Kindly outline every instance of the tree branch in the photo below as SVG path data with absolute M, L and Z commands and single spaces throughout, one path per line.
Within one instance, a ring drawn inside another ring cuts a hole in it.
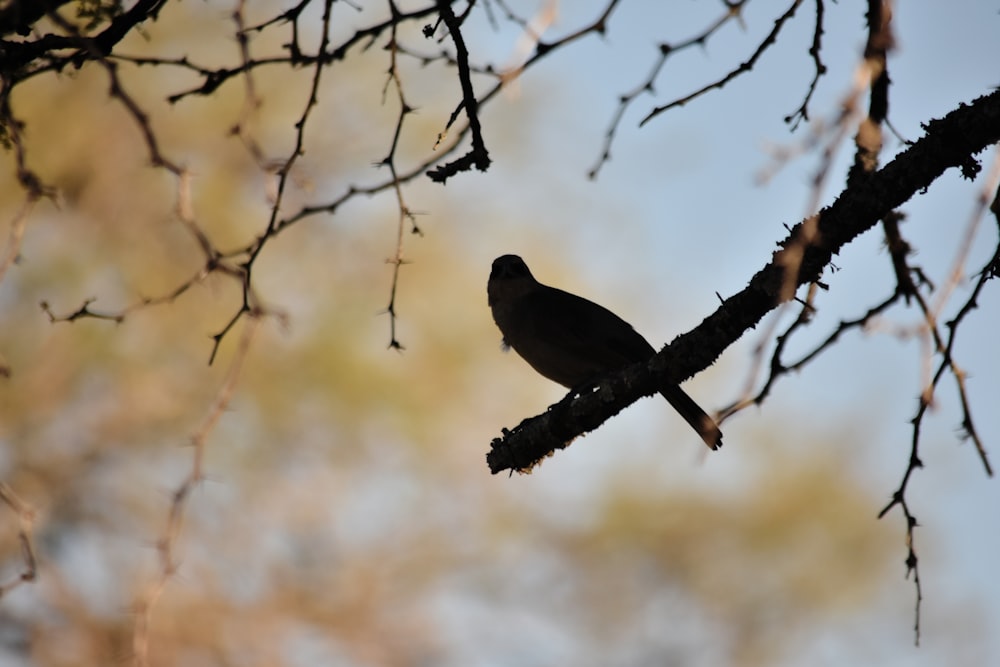
M 478 112 L 478 103 L 471 79 L 468 50 L 461 32 L 461 24 L 447 0 L 439 0 L 438 4 L 440 16 L 447 28 L 455 45 L 459 79 L 462 90 L 462 99 L 461 106 L 465 111 L 472 137 L 472 148 L 468 153 L 460 158 L 428 172 L 428 176 L 435 182 L 445 183 L 449 177 L 460 171 L 468 170 L 473 166 L 480 171 L 486 171 L 491 162 L 482 134 Z
M 604 379 L 593 392 L 577 397 L 572 393 L 540 415 L 528 419 L 492 442 L 486 459 L 492 473 L 508 470 L 527 471 L 555 450 L 566 447 L 575 437 L 592 430 L 643 396 L 653 394 L 659 382 L 681 382 L 711 365 L 721 353 L 780 303 L 793 297 L 782 289 L 785 277 L 785 253 L 799 245 L 805 222 L 797 224 L 770 260 L 750 281 L 746 288 L 729 298 L 697 327 L 675 339 L 648 363 L 635 365 Z M 798 286 L 817 280 L 833 257 L 843 246 L 878 224 L 879 220 L 928 186 L 948 169 L 957 166 L 968 179 L 977 173 L 980 165 L 971 157 L 1000 140 L 1000 90 L 955 109 L 944 118 L 927 123 L 925 136 L 881 169 L 843 191 L 836 201 L 816 215 L 818 234 L 806 248 L 793 283 Z

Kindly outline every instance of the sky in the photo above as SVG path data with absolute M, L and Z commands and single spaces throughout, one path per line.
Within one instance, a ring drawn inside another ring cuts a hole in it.
M 364 553 L 365 546 L 413 528 L 412 505 L 419 498 L 435 511 L 432 523 L 482 531 L 476 505 L 455 502 L 451 494 L 483 492 L 469 501 L 495 501 L 498 487 L 516 518 L 583 529 L 621 480 L 655 478 L 670 489 L 731 497 L 771 471 L 767 455 L 844 468 L 845 486 L 860 477 L 874 501 L 862 511 L 897 543 L 898 567 L 885 594 L 865 616 L 846 618 L 786 656 L 788 664 L 983 665 L 1000 661 L 1000 590 L 1000 484 L 986 477 L 972 448 L 956 435 L 960 415 L 952 381 L 942 381 L 936 410 L 925 420 L 921 470 L 915 472 L 908 496 L 921 525 L 916 534 L 924 594 L 921 648 L 913 647 L 913 584 L 905 578 L 903 521 L 898 511 L 876 520 L 905 470 L 924 361 L 920 339 L 903 335 L 920 322 L 915 311 L 897 308 L 864 333 L 854 332 L 800 372 L 780 379 L 767 403 L 724 422 L 725 450 L 711 456 L 660 401 L 641 401 L 525 476 L 489 476 L 482 460 L 491 438 L 528 416 L 523 407 L 537 400 L 537 412 L 564 395 L 565 390 L 539 377 L 513 354 L 503 355 L 486 305 L 485 284 L 493 257 L 520 253 L 538 278 L 613 308 L 657 346 L 694 327 L 768 262 L 785 229 L 813 212 L 818 153 L 810 150 L 776 166 L 775 151 L 796 149 L 823 123 L 829 125 L 852 86 L 865 36 L 861 3 L 825 2 L 824 62 L 829 68 L 810 105 L 812 122 L 791 133 L 783 118 L 799 106 L 811 79 L 812 3 L 803 3 L 776 43 L 746 76 L 638 127 L 649 109 L 699 88 L 747 59 L 787 5 L 758 1 L 704 44 L 673 55 L 648 93 L 637 96 L 618 127 L 608 162 L 589 180 L 620 96 L 643 84 L 657 58 L 659 43 L 684 41 L 720 15 L 723 3 L 680 0 L 671 3 L 621 2 L 601 39 L 594 35 L 543 60 L 482 110 L 486 144 L 494 161 L 488 174 L 460 173 L 444 188 L 421 177 L 404 188 L 425 235 L 408 239 L 398 306 L 403 355 L 386 351 L 386 319 L 371 317 L 354 372 L 370 363 L 378 379 L 407 377 L 436 333 L 418 330 L 421 316 L 469 318 L 488 334 L 478 341 L 475 382 L 489 381 L 494 404 L 470 406 L 454 424 L 436 425 L 455 459 L 475 459 L 477 478 L 424 489 L 391 414 L 364 426 L 378 446 L 354 456 L 376 460 L 363 484 L 352 484 L 320 449 L 338 434 L 294 432 L 303 439 L 277 456 L 282 473 L 241 489 L 225 476 L 246 451 L 212 446 L 214 480 L 196 496 L 192 521 L 221 526 L 247 519 L 230 511 L 253 493 L 261 512 L 282 529 L 284 491 L 309 504 L 318 479 L 329 505 L 302 511 L 329 515 L 329 533 L 308 538 Z M 921 124 L 998 86 L 1000 8 L 993 2 L 912 0 L 895 7 L 896 47 L 890 56 L 892 126 L 907 140 L 921 137 Z M 572 626 L 508 597 L 469 599 L 471 572 L 456 572 L 428 601 L 457 666 L 560 664 L 580 658 Z M 876 231 L 853 242 L 835 261 L 840 270 L 826 274 L 814 322 L 788 346 L 791 360 L 889 294 L 895 284 L 881 238 Z M 352 204 L 333 216 L 316 216 L 301 263 L 325 260 L 346 273 L 377 262 L 386 286 L 365 314 L 383 308 L 389 270 L 380 264 L 395 242 L 395 201 L 384 195 Z M 968 184 L 951 172 L 904 206 L 903 232 L 919 251 L 914 259 L 938 285 L 946 282 L 986 178 Z M 1000 299 L 989 284 L 960 336 L 955 356 L 966 371 L 974 418 L 995 465 L 1000 464 L 1000 361 L 993 340 Z M 272 264 L 264 254 L 256 288 L 288 310 L 295 325 L 255 360 L 268 373 L 271 352 L 293 348 L 323 316 L 316 303 L 337 309 L 336 293 L 326 303 L 311 274 Z M 754 347 L 789 323 L 788 311 L 772 315 L 684 387 L 710 412 L 738 398 L 751 375 Z M 409 89 L 419 110 L 405 159 L 422 160 L 458 97 L 451 74 L 443 85 Z M 480 0 L 464 28 L 473 63 L 517 64 L 518 36 L 491 28 L 483 11 L 498 4 Z M 562 582 L 559 561 L 546 560 L 544 534 L 537 544 L 499 541 L 489 563 L 500 580 L 528 557 L 538 557 L 528 583 L 547 602 L 547 585 Z M 673 623 L 671 601 L 651 600 L 643 624 L 619 638 L 622 664 L 642 664 L 642 649 L 659 649 L 658 623 Z M 92 570 L 83 595 L 117 613 L 120 601 L 100 597 L 118 573 L 100 560 L 97 538 L 83 538 L 67 569 Z M 996 246 L 996 222 L 983 218 L 945 318 L 967 298 L 970 278 Z M 259 544 L 259 577 L 238 582 L 250 600 L 274 563 L 294 565 L 295 547 L 276 529 Z M 239 396 L 219 428 L 218 440 L 239 442 L 259 427 L 250 400 Z M 173 489 L 189 461 L 168 448 L 141 464 L 154 470 L 149 487 Z M 603 2 L 562 2 L 546 40 L 593 21 Z M 387 221 L 382 246 L 373 233 L 356 244 L 338 244 L 354 213 L 375 210 Z M 372 168 L 385 151 L 385 128 L 358 139 L 362 182 L 383 180 L 386 173 Z M 827 205 L 840 191 L 853 153 L 849 135 L 838 147 L 818 202 Z M 325 202 L 342 194 L 347 166 L 330 164 L 330 184 L 318 179 L 288 197 Z M 335 31 L 347 34 L 385 8 L 383 3 L 337 3 Z M 350 664 L 306 632 L 292 640 L 303 664 Z M 330 408 L 317 395 L 291 401 L 305 422 Z M 149 556 L 146 527 L 118 538 Z M 39 234 L 57 234 L 58 226 L 33 225 L 23 253 L 30 258 Z M 710 633 L 705 619 L 683 619 L 693 638 Z M 716 664 L 721 650 L 705 636 L 703 664 Z M 507 3 L 525 17 L 538 11 L 539 0 Z M 246 210 L 268 203 L 250 180 Z M 194 591 L 200 580 L 187 571 L 174 588 Z M 171 106 L 171 113 L 197 113 L 199 100 Z M 996 150 L 981 155 L 985 174 L 996 168 Z M 451 257 L 455 266 L 423 271 L 430 263 Z M 888 137 L 882 163 L 902 148 Z M 409 35 L 413 49 L 434 50 L 416 34 Z M 336 130 L 316 120 L 318 142 Z M 425 290 L 456 280 L 453 293 Z M 272 2 L 247 5 L 271 16 Z M 301 112 L 293 94 L 280 103 Z M 104 279 L 120 286 L 121 276 L 110 270 Z M 470 287 L 467 267 L 480 267 Z M 288 388 L 308 392 L 306 381 Z
M 746 30 L 732 23 L 704 45 L 672 59 L 655 82 L 656 95 L 641 95 L 625 115 L 611 150 L 613 156 L 593 182 L 585 176 L 599 154 L 619 96 L 642 83 L 655 60 L 658 42 L 682 40 L 721 11 L 717 3 L 682 3 L 691 20 L 676 20 L 677 3 L 665 4 L 662 18 L 647 4 L 625 2 L 610 20 L 607 36 L 553 58 L 522 77 L 517 90 L 483 112 L 486 122 L 506 122 L 529 134 L 537 159 L 526 160 L 487 139 L 493 159 L 492 176 L 503 178 L 518 195 L 498 206 L 527 230 L 522 237 L 508 229 L 475 233 L 468 246 L 485 271 L 492 257 L 507 252 L 521 253 L 538 278 L 612 306 L 657 345 L 692 327 L 716 308 L 716 295 L 733 295 L 768 259 L 784 228 L 812 212 L 810 179 L 820 167 L 815 151 L 794 159 L 763 185 L 756 176 L 771 166 L 773 147 L 795 147 L 809 135 L 808 125 L 791 134 L 782 118 L 799 106 L 810 78 L 811 3 L 805 3 L 777 45 L 745 77 L 637 128 L 638 121 L 654 106 L 694 90 L 746 59 L 774 19 L 775 3 L 753 3 L 745 15 Z M 909 493 L 922 526 L 917 533 L 925 597 L 921 651 L 909 650 L 910 612 L 899 605 L 881 615 L 886 643 L 904 649 L 897 654 L 885 646 L 886 664 L 937 664 L 945 653 L 965 665 L 1000 661 L 1000 641 L 978 635 L 967 655 L 951 654 L 956 638 L 942 635 L 952 605 L 981 614 L 981 628 L 1000 625 L 1000 582 L 995 568 L 1000 549 L 1000 486 L 986 476 L 970 445 L 956 437 L 959 414 L 952 381 L 942 382 L 938 407 L 926 422 L 922 454 L 926 467 L 916 473 Z M 765 407 L 738 416 L 723 425 L 728 449 L 775 419 L 799 419 L 804 442 L 818 434 L 851 432 L 866 441 L 851 448 L 860 469 L 888 499 L 904 471 L 921 375 L 920 342 L 896 334 L 919 323 L 915 312 L 896 309 L 871 332 L 847 334 L 843 342 L 802 372 L 782 379 Z M 891 123 L 907 140 L 921 137 L 921 124 L 992 90 L 998 84 L 996 36 L 1000 14 L 995 2 L 967 2 L 960 7 L 928 1 L 899 3 L 894 14 L 897 47 L 890 55 Z M 946 282 L 984 181 L 969 184 L 951 172 L 905 206 L 904 234 L 919 249 L 915 260 L 938 282 Z M 790 349 L 792 359 L 829 333 L 839 320 L 855 318 L 892 291 L 893 281 L 880 236 L 870 234 L 852 244 L 835 262 L 842 270 L 825 276 L 831 290 L 820 295 L 817 321 Z M 993 343 L 998 297 L 988 289 L 955 350 L 958 361 L 968 371 L 975 421 L 996 465 L 995 443 L 1000 442 L 1000 360 Z M 852 85 L 863 44 L 863 10 L 854 3 L 827 3 L 823 58 L 829 69 L 810 104 L 813 122 L 831 122 Z M 639 405 L 624 426 L 620 418 L 587 437 L 588 447 L 559 453 L 567 496 L 581 493 L 579 480 L 600 473 L 601 443 L 618 439 L 623 428 L 646 434 L 662 422 L 655 405 Z M 688 384 L 691 392 L 715 408 L 735 398 L 746 381 L 752 349 L 767 328 L 765 323 L 727 351 L 718 364 Z M 968 294 L 969 280 L 996 246 L 995 222 L 983 218 L 963 270 L 965 277 L 945 312 L 954 312 Z M 840 192 L 853 149 L 849 139 L 840 145 L 819 200 L 826 205 Z M 559 18 L 549 34 L 560 34 L 593 19 L 595 3 L 561 3 Z M 902 517 L 895 511 L 883 520 L 883 528 L 899 537 L 899 588 L 904 601 L 913 585 L 904 579 Z M 706 462 L 709 485 L 739 474 L 736 466 Z M 838 664 L 833 639 L 827 651 L 807 656 L 820 664 Z M 563 476 L 543 466 L 536 476 L 558 486 Z M 882 157 L 883 163 L 902 148 L 890 135 Z M 995 168 L 996 150 L 981 155 L 985 174 Z M 500 41 L 491 55 L 503 63 L 511 44 Z M 542 106 L 531 118 L 517 119 L 529 101 Z

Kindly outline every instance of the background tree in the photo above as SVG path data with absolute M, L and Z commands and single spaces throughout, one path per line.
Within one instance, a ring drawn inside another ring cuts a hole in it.
M 0 202 L 8 236 L 0 260 L 0 500 L 2 651 L 9 664 L 635 664 L 799 664 L 816 660 L 985 664 L 1000 655 L 990 630 L 1000 616 L 992 559 L 1000 535 L 989 452 L 999 428 L 990 280 L 997 272 L 996 195 L 1000 112 L 992 45 L 1000 15 L 986 2 L 949 7 L 845 3 L 698 3 L 682 9 L 645 3 L 445 2 L 13 2 L 0 6 L 0 113 L 6 150 Z M 489 263 L 505 251 L 523 254 L 540 277 L 612 306 L 655 343 L 686 330 L 650 364 L 607 379 L 600 392 L 564 402 L 492 443 L 489 469 L 523 468 L 652 391 L 653 375 L 693 380 L 688 391 L 725 417 L 726 448 L 712 456 L 660 402 L 642 402 L 526 476 L 490 478 L 482 461 L 491 437 L 563 393 L 501 353 L 484 298 Z

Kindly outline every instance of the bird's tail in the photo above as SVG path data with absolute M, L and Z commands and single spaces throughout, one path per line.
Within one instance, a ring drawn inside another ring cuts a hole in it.
M 718 426 L 690 396 L 677 385 L 670 385 L 661 389 L 661 393 L 671 405 L 691 426 L 699 435 L 710 449 L 715 450 L 722 446 L 722 433 Z

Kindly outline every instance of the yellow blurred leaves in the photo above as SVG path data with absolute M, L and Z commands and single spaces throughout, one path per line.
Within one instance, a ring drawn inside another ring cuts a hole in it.
M 614 624 L 637 609 L 649 595 L 680 596 L 673 605 L 691 605 L 724 633 L 718 640 L 734 664 L 755 665 L 771 663 L 815 623 L 830 623 L 858 612 L 877 599 L 895 553 L 893 536 L 875 518 L 876 499 L 869 498 L 848 464 L 822 455 L 810 460 L 765 446 L 758 450 L 774 464 L 749 466 L 735 489 L 720 489 L 716 494 L 701 484 L 697 491 L 658 485 L 642 472 L 620 477 L 613 483 L 606 504 L 586 532 L 567 534 L 568 549 L 605 575 L 587 583 L 587 592 L 600 623 Z M 836 452 L 836 448 L 816 446 L 817 450 Z M 610 607 L 597 601 L 614 600 Z

